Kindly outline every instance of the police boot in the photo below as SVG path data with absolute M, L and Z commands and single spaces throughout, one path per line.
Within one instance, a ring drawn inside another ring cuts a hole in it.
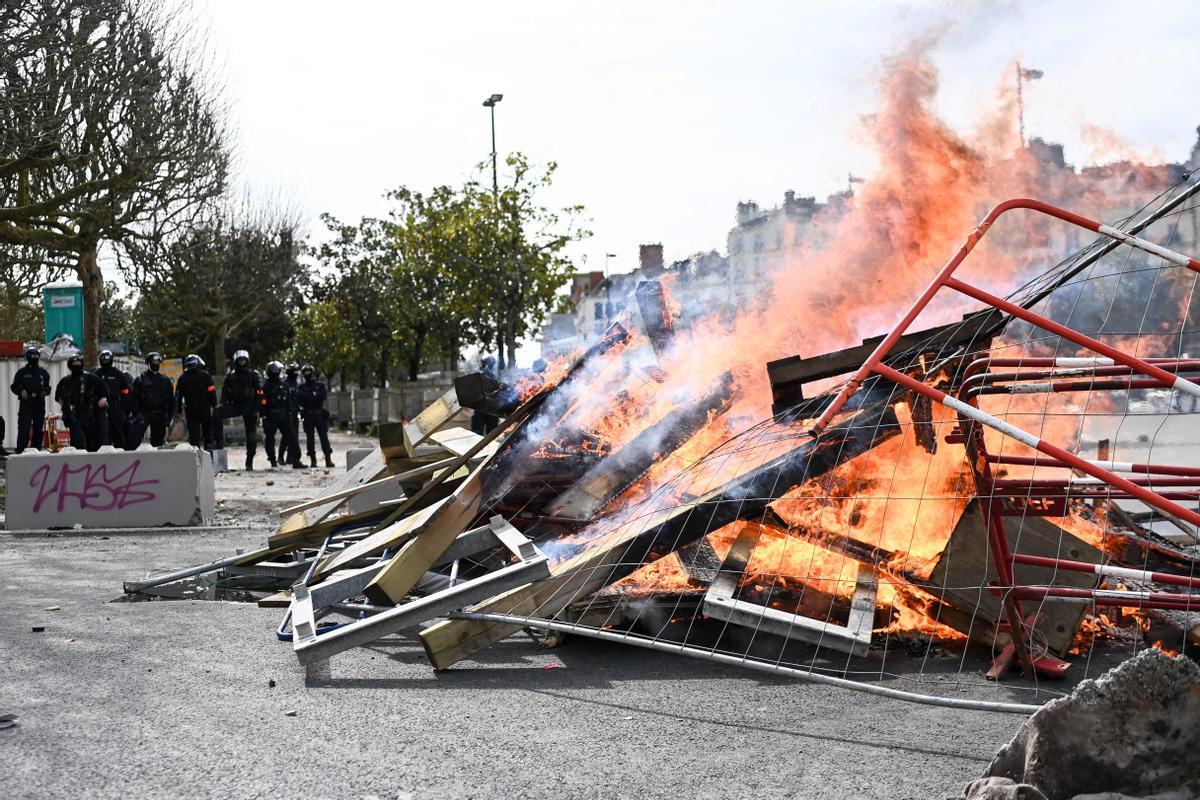
M 309 455 L 310 465 L 313 468 L 318 467 L 315 453 L 310 453 Z
M 253 471 L 253 456 L 248 455 L 246 459 L 245 466 L 245 471 Z
M 298 458 L 289 465 L 296 469 L 307 469 L 308 467 L 303 462 L 303 461 Z
M 333 468 L 335 465 L 329 452 L 325 452 L 325 466 L 328 468 Z

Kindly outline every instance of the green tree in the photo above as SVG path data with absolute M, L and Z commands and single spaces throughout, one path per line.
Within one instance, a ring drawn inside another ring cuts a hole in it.
M 540 170 L 519 152 L 508 156 L 505 163 L 512 173 L 495 196 L 477 182 L 469 184 L 465 189 L 473 215 L 471 259 L 479 268 L 480 285 L 475 296 L 486 298 L 488 321 L 479 323 L 478 333 L 483 341 L 490 333 L 498 351 L 500 367 L 515 365 L 517 341 L 536 330 L 556 306 L 559 291 L 575 271 L 565 251 L 570 243 L 589 237 L 591 233 L 583 224 L 583 206 L 577 205 L 556 209 L 543 205 L 539 197 L 552 183 L 557 164 L 552 161 Z
M 326 299 L 310 303 L 296 315 L 293 321 L 295 332 L 292 348 L 292 358 L 303 364 L 311 364 L 323 375 L 330 378 L 335 375 L 341 376 L 342 389 L 346 388 L 346 376 L 351 366 L 358 362 L 357 342 L 348 335 L 344 320 L 335 304 Z

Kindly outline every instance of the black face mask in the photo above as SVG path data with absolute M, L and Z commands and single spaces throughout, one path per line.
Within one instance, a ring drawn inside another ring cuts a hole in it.
M 32 366 L 38 366 L 40 362 L 38 358 L 32 357 L 27 357 L 27 365 Z
M 74 375 L 79 375 L 83 373 L 83 366 L 80 364 L 74 364 L 69 367 L 71 373 Z
M 148 366 L 149 369 L 154 372 L 158 372 L 160 365 L 157 363 L 149 363 Z

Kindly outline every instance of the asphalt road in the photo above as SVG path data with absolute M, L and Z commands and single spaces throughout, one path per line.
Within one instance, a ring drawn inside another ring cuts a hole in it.
M 577 638 L 548 651 L 524 637 L 510 638 L 474 661 L 437 675 L 429 668 L 417 643 L 397 638 L 334 658 L 326 675 L 307 680 L 287 646 L 272 636 L 280 612 L 246 604 L 198 601 L 121 602 L 121 580 L 251 547 L 259 534 L 233 530 L 223 533 L 17 539 L 0 533 L 0 713 L 17 713 L 19 725 L 0 732 L 0 794 L 6 798 L 159 797 L 269 798 L 540 797 L 686 797 L 939 798 L 953 796 L 982 769 L 1020 721 L 1020 717 L 913 705 L 661 654 Z
M 226 556 L 260 544 L 274 509 L 304 497 L 333 476 L 324 471 L 280 471 L 218 476 L 219 523 L 256 525 L 190 534 L 11 536 L 0 532 L 0 714 L 18 714 L 18 725 L 0 731 L 0 798 L 505 798 L 940 798 L 957 796 L 1015 730 L 1022 717 L 914 705 L 670 655 L 574 637 L 549 651 L 516 636 L 441 674 L 432 671 L 418 643 L 398 637 L 334 657 L 326 670 L 307 677 L 287 646 L 273 636 L 281 611 L 232 602 L 181 601 L 123 602 L 122 580 Z M 335 446 L 339 452 L 353 440 L 339 436 Z

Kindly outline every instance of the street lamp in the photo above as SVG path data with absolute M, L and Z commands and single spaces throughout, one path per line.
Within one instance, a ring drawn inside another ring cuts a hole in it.
M 495 93 L 483 101 L 482 105 L 489 108 L 491 112 L 491 125 L 492 147 L 491 155 L 493 170 L 493 186 L 494 202 L 498 199 L 497 161 L 495 127 L 495 107 L 503 98 L 503 94 Z

